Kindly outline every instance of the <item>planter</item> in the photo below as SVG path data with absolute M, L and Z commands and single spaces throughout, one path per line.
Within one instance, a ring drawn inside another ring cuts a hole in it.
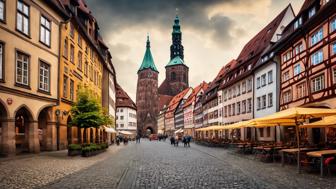
M 81 150 L 69 150 L 68 148 L 68 156 L 76 156 L 81 154 Z
M 83 157 L 88 157 L 96 155 L 106 151 L 106 149 L 102 149 L 102 150 L 88 151 L 84 151 L 81 153 Z

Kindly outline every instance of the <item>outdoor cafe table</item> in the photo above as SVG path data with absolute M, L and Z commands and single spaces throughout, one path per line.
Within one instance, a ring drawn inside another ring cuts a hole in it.
M 291 148 L 287 149 L 283 149 L 279 151 L 281 154 L 281 165 L 284 166 L 284 154 L 287 153 L 295 154 L 299 152 L 299 149 L 297 148 Z M 307 151 L 316 150 L 316 148 L 300 148 L 300 151 Z
M 328 155 L 336 155 L 336 150 L 323 150 L 319 151 L 315 151 L 309 152 L 306 154 L 311 157 L 320 158 L 321 162 L 320 160 L 320 173 L 321 177 L 323 177 L 324 171 L 324 157 Z

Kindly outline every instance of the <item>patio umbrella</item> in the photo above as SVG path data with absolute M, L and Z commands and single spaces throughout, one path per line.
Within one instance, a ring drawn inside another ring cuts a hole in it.
M 302 126 L 299 127 L 302 128 L 319 128 L 328 127 L 332 127 L 336 128 L 336 116 L 326 116 L 328 117 L 324 117 L 322 120 L 315 122 L 311 123 L 302 125 Z
M 295 108 L 290 108 L 286 110 L 278 112 L 268 116 L 262 118 L 254 119 L 261 124 L 266 124 L 268 123 L 274 126 L 277 124 L 280 126 L 285 126 L 289 124 L 286 120 L 287 119 L 292 119 L 294 124 L 295 127 L 296 125 L 296 131 L 298 150 L 298 155 L 297 159 L 298 163 L 298 171 L 300 171 L 300 148 L 299 129 L 299 125 L 302 124 L 305 119 L 316 118 L 318 118 L 326 116 L 336 115 L 336 109 L 329 109 L 313 108 L 309 108 L 293 107 Z

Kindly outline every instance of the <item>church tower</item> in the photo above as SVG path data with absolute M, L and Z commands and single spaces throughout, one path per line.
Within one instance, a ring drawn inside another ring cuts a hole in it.
M 184 49 L 182 45 L 182 35 L 179 17 L 176 15 L 173 26 L 172 37 L 172 44 L 170 47 L 170 59 L 169 63 L 165 66 L 166 72 L 166 77 L 165 81 L 161 84 L 159 90 L 159 94 L 174 96 L 176 95 L 185 89 L 189 87 L 189 78 L 188 80 L 189 75 L 188 74 L 189 70 L 188 66 L 185 65 L 184 60 Z
M 150 48 L 149 36 L 147 36 L 147 41 L 145 54 L 141 65 L 137 73 L 138 74 L 137 89 L 136 97 L 137 115 L 137 129 L 139 134 L 143 136 L 149 131 L 152 133 L 157 133 L 157 127 L 158 105 L 159 100 L 158 97 L 158 75 L 159 73 L 154 63 Z

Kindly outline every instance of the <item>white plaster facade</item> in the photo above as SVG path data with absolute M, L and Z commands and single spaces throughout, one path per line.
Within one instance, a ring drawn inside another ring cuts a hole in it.
M 137 128 L 136 110 L 126 107 L 119 107 L 117 108 L 116 117 L 116 127 L 117 131 L 122 131 L 120 130 L 126 131 L 130 131 L 135 133 Z

